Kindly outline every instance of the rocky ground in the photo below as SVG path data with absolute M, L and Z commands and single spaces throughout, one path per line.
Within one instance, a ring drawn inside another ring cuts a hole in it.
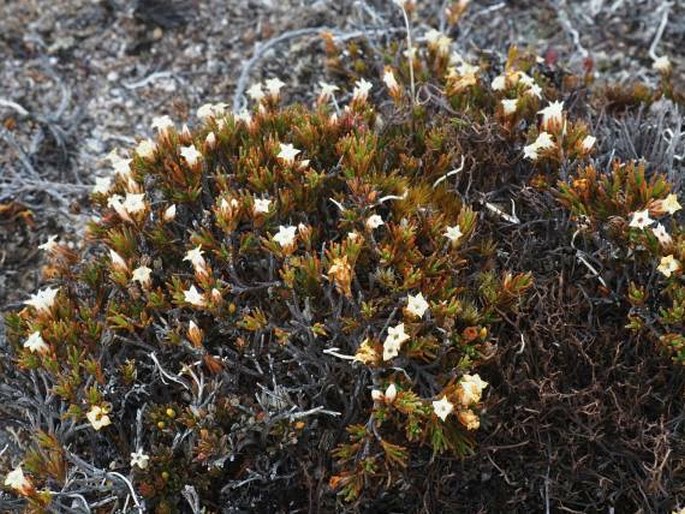
M 285 101 L 310 101 L 319 80 L 326 80 L 320 31 L 328 30 L 341 40 L 366 35 L 375 42 L 402 31 L 402 17 L 390 0 L 351 1 L 317 0 L 98 0 L 6 0 L 0 7 L 0 247 L 0 312 L 16 308 L 41 281 L 39 245 L 53 233 L 77 245 L 89 215 L 88 194 L 97 177 L 111 173 L 103 157 L 115 147 L 129 148 L 139 138 L 149 134 L 152 117 L 167 113 L 179 122 L 193 123 L 195 109 L 205 102 L 225 101 L 237 108 L 243 104 L 243 92 L 252 82 L 275 76 L 286 82 Z M 509 1 L 473 0 L 453 37 L 462 54 L 483 50 L 503 53 L 512 43 L 534 49 L 539 55 L 578 70 L 592 61 L 598 81 L 655 83 L 657 76 L 650 66 L 656 57 L 668 55 L 680 83 L 685 76 L 685 2 L 654 0 L 515 0 Z M 416 37 L 441 24 L 441 3 L 419 1 L 413 27 Z M 680 129 L 681 119 L 671 111 L 655 138 L 670 138 Z M 672 175 L 682 170 L 682 156 L 672 154 L 662 162 Z M 641 148 L 631 148 L 636 158 L 641 156 Z

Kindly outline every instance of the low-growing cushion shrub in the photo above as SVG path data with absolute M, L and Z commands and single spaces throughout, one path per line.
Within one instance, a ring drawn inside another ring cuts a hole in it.
M 533 272 L 509 265 L 513 249 L 503 226 L 529 226 L 532 238 L 553 207 L 575 217 L 577 232 L 567 234 L 572 244 L 599 231 L 615 251 L 606 255 L 607 266 L 632 266 L 630 285 L 622 284 L 631 306 L 625 322 L 634 330 L 651 331 L 683 361 L 685 350 L 681 334 L 684 294 L 680 277 L 685 248 L 680 228 L 659 222 L 680 209 L 664 177 L 647 178 L 642 164 L 615 162 L 608 174 L 599 172 L 589 160 L 597 144 L 584 119 L 589 109 L 588 80 L 556 71 L 513 49 L 503 65 L 483 58 L 469 62 L 453 50 L 448 37 L 431 31 L 410 63 L 394 42 L 376 62 L 345 63 L 329 38 L 329 67 L 340 86 L 324 84 L 315 105 L 281 105 L 282 82 L 274 78 L 250 88 L 251 110 L 232 114 L 223 103 L 202 105 L 192 130 L 164 116 L 154 118 L 155 139 L 142 139 L 134 149 L 112 151 L 113 179 L 98 179 L 92 198 L 96 215 L 78 251 L 52 240 L 45 244 L 47 284 L 5 320 L 13 363 L 4 380 L 14 385 L 13 410 L 33 436 L 22 463 L 13 463 L 5 484 L 35 510 L 77 508 L 80 502 L 104 513 L 134 508 L 156 512 L 219 511 L 233 508 L 287 511 L 313 504 L 327 511 L 391 494 L 422 495 L 418 481 L 442 460 L 473 453 L 479 431 L 496 430 L 496 405 L 487 367 L 497 363 L 500 344 L 519 345 L 518 339 L 503 339 L 535 284 Z M 656 264 L 666 299 L 649 294 Z M 527 189 L 528 197 L 508 197 L 514 186 Z M 569 113 L 566 98 L 580 99 Z

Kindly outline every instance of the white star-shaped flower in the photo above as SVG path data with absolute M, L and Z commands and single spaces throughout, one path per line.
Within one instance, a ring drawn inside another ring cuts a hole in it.
M 32 294 L 30 299 L 24 302 L 27 305 L 33 306 L 38 312 L 49 312 L 54 303 L 57 294 L 60 288 L 51 288 L 49 287 L 39 291 L 35 294 Z
M 531 87 L 535 84 L 535 82 L 534 78 L 524 72 L 518 72 L 516 76 L 518 80 L 519 81 L 525 86 L 530 88 Z
M 671 67 L 671 63 L 668 57 L 665 55 L 655 59 L 652 65 L 653 69 L 661 73 L 666 73 L 670 71 Z
M 295 158 L 301 151 L 297 149 L 291 144 L 287 144 L 279 143 L 279 152 L 277 156 L 280 159 L 289 164 L 291 164 L 294 162 Z
M 132 467 L 136 466 L 141 469 L 146 469 L 149 463 L 150 457 L 144 453 L 142 449 L 141 449 L 136 452 L 130 454 L 131 458 L 130 465 Z
M 564 103 L 561 101 L 550 102 L 548 106 L 537 112 L 543 115 L 542 126 L 545 130 L 550 130 L 562 125 L 563 121 L 563 109 Z
M 122 205 L 126 212 L 130 214 L 134 214 L 145 210 L 146 206 L 144 201 L 145 193 L 136 194 L 137 193 L 127 193 Z
M 401 345 L 411 337 L 404 331 L 404 323 L 401 323 L 396 326 L 388 328 L 388 335 L 387 335 L 383 345 L 383 360 L 386 361 L 391 359 L 399 355 L 399 350 L 401 349 Z
M 272 98 L 276 98 L 280 95 L 280 91 L 286 84 L 277 78 L 272 78 L 265 81 L 265 87 L 268 93 Z
M 114 148 L 106 157 L 106 160 L 108 160 L 112 166 L 116 174 L 124 178 L 128 178 L 131 172 L 130 165 L 133 159 L 127 158 L 128 159 L 123 158 L 118 155 L 118 149 Z
M 265 95 L 263 91 L 261 83 L 256 83 L 251 86 L 245 93 L 255 102 L 259 102 L 263 99 Z
M 388 89 L 392 91 L 399 89 L 399 85 L 397 81 L 391 68 L 387 66 L 384 71 L 382 79 Z
M 423 296 L 421 292 L 416 295 L 408 295 L 407 311 L 414 316 L 421 318 L 428 309 L 429 305 Z
M 379 227 L 384 224 L 384 222 L 381 216 L 377 214 L 373 214 L 375 215 L 372 215 L 367 219 L 365 223 L 366 227 L 370 230 L 373 230 Z
M 49 346 L 46 344 L 39 331 L 35 331 L 30 335 L 24 343 L 23 347 L 28 349 L 32 352 L 36 352 L 43 353 L 49 351 Z
M 464 235 L 459 225 L 453 226 L 447 226 L 445 231 L 443 235 L 449 239 L 452 243 L 456 243 Z
M 446 396 L 442 396 L 444 397 L 440 400 L 432 402 L 433 409 L 435 414 L 444 422 L 449 414 L 453 412 L 455 406 L 448 400 Z
M 439 30 L 432 28 L 426 32 L 424 38 L 425 36 L 426 43 L 429 45 L 435 45 L 442 34 Z
M 371 83 L 362 78 L 355 82 L 355 87 L 353 91 L 353 99 L 364 101 L 368 98 L 368 95 L 373 86 Z
M 526 94 L 533 96 L 539 99 L 543 98 L 542 97 L 542 88 L 537 83 L 533 83 L 526 92 Z
M 334 93 L 339 90 L 338 86 L 324 82 L 319 82 L 319 86 L 321 87 L 320 97 L 324 99 L 334 96 Z
M 555 144 L 553 140 L 552 135 L 547 132 L 543 131 L 538 136 L 534 144 L 540 149 L 546 149 L 555 147 Z
M 212 117 L 214 115 L 214 111 L 213 104 L 207 103 L 201 106 L 197 109 L 196 116 L 200 119 L 204 120 L 204 119 Z
M 494 91 L 502 91 L 506 89 L 506 77 L 503 75 L 499 75 L 492 80 L 491 85 L 491 89 Z
M 264 214 L 269 212 L 271 201 L 270 199 L 260 199 L 258 198 L 254 200 L 253 214 Z
M 515 113 L 517 109 L 518 99 L 503 99 L 502 98 L 501 103 L 503 107 L 503 111 L 505 115 L 509 115 Z
M 634 228 L 643 229 L 654 223 L 654 220 L 649 217 L 649 209 L 643 210 L 632 213 L 632 218 L 629 224 L 629 226 Z
M 672 254 L 661 258 L 660 263 L 657 268 L 658 271 L 662 273 L 665 277 L 669 277 L 676 271 L 680 269 L 680 263 Z
M 189 166 L 194 166 L 202 156 L 202 155 L 192 143 L 191 145 L 187 146 L 181 146 L 180 152 L 181 156 L 185 159 Z
M 536 160 L 538 157 L 538 147 L 534 144 L 535 143 L 524 146 L 523 150 L 524 154 L 524 158 L 526 158 L 532 160 Z
M 154 117 L 151 124 L 151 129 L 156 129 L 159 133 L 163 133 L 172 128 L 174 128 L 174 123 L 168 115 L 164 115 L 159 117 Z
M 203 293 L 202 295 L 193 284 L 187 291 L 184 291 L 184 300 L 192 305 L 201 307 L 205 306 L 206 302 Z
M 275 234 L 272 238 L 275 242 L 279 243 L 280 246 L 285 248 L 293 245 L 295 241 L 297 228 L 296 226 L 283 226 L 281 225 L 277 234 Z
M 681 204 L 678 202 L 677 195 L 673 193 L 671 193 L 662 201 L 661 206 L 665 211 L 672 215 L 679 210 L 683 209 L 682 208 Z
M 192 265 L 196 271 L 202 271 L 206 269 L 206 262 L 203 256 L 203 252 L 200 244 L 197 247 L 188 251 L 183 259 L 185 261 L 190 261 Z
M 143 286 L 148 286 L 151 280 L 151 271 L 152 271 L 149 267 L 145 266 L 140 266 L 133 270 L 132 275 L 132 281 L 136 281 Z
M 107 194 L 110 190 L 112 186 L 112 181 L 110 177 L 95 177 L 95 184 L 92 190 L 93 194 Z
M 596 142 L 596 137 L 595 137 L 591 135 L 587 135 L 582 141 L 581 143 L 581 147 L 585 152 L 589 152 L 594 146 Z
M 46 252 L 51 253 L 59 246 L 56 242 L 59 236 L 57 235 L 51 235 L 46 242 L 38 246 L 38 248 Z
M 140 141 L 135 149 L 135 153 L 140 157 L 144 159 L 149 159 L 153 158 L 155 153 L 157 149 L 157 144 L 148 138 Z
M 108 415 L 108 411 L 104 409 L 97 405 L 93 406 L 86 415 L 88 420 L 96 431 L 98 431 L 102 428 L 111 424 L 111 421 Z
M 656 237 L 660 244 L 665 245 L 669 245 L 672 241 L 672 237 L 668 233 L 663 225 L 664 224 L 659 223 L 656 228 L 651 229 L 655 237 Z
M 20 465 L 6 475 L 6 479 L 5 477 L 4 485 L 11 488 L 24 494 L 31 488 L 31 483 L 25 476 L 22 469 L 21 465 Z

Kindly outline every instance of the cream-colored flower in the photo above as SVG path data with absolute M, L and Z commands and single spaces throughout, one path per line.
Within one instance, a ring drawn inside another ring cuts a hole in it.
M 503 75 L 499 75 L 493 79 L 491 83 L 491 89 L 494 91 L 504 91 L 506 88 L 506 77 Z
M 163 133 L 172 128 L 174 128 L 174 123 L 168 115 L 164 115 L 162 116 L 153 118 L 151 126 L 152 129 L 156 129 L 159 133 Z
M 126 196 L 122 204 L 123 208 L 130 214 L 134 214 L 145 210 L 146 206 L 144 199 L 145 197 L 145 193 L 138 194 L 127 192 Z
M 191 285 L 188 291 L 184 291 L 184 299 L 186 302 L 199 307 L 202 307 L 206 305 L 206 302 L 203 294 L 199 292 L 195 285 Z
M 146 266 L 140 266 L 134 269 L 132 273 L 132 277 L 131 281 L 136 281 L 143 286 L 146 287 L 150 284 L 151 280 L 151 274 L 152 270 Z
M 515 75 L 516 81 L 521 83 L 522 84 L 526 87 L 530 88 L 531 87 L 535 84 L 535 81 L 533 77 L 524 72 L 517 72 Z
M 86 415 L 88 420 L 96 431 L 98 431 L 102 428 L 111 424 L 111 421 L 108 415 L 108 410 L 104 409 L 97 405 L 93 405 L 89 411 Z
M 439 30 L 432 28 L 426 32 L 424 38 L 425 36 L 426 43 L 429 45 L 436 45 L 438 41 L 438 40 L 442 34 Z
M 549 133 L 542 131 L 538 136 L 535 142 L 531 144 L 524 147 L 524 157 L 529 159 L 534 160 L 538 158 L 538 151 L 554 147 L 555 145 L 551 135 Z
M 539 99 L 543 98 L 542 97 L 542 88 L 537 83 L 533 83 L 526 92 L 527 95 L 533 96 Z
M 60 288 L 51 288 L 49 287 L 39 291 L 35 294 L 32 294 L 30 299 L 24 302 L 24 304 L 32 306 L 39 312 L 49 312 L 54 303 L 57 294 Z
M 454 226 L 447 226 L 445 231 L 443 235 L 449 239 L 452 243 L 456 243 L 464 235 L 459 224 Z
M 265 81 L 265 87 L 268 93 L 272 98 L 276 98 L 280 96 L 280 91 L 286 84 L 277 78 L 272 78 Z
M 168 222 L 174 220 L 176 216 L 176 213 L 177 209 L 175 204 L 173 204 L 166 208 L 163 214 L 163 219 Z
M 595 137 L 591 135 L 587 135 L 582 141 L 581 144 L 581 148 L 582 148 L 584 152 L 590 152 L 590 151 L 594 146 L 596 142 L 596 137 Z
M 386 86 L 389 90 L 394 91 L 399 89 L 399 85 L 395 77 L 392 69 L 388 66 L 386 66 L 383 75 L 382 79 Z
M 391 383 L 386 389 L 384 393 L 379 390 L 372 390 L 371 394 L 373 401 L 383 401 L 389 404 L 392 404 L 396 398 L 397 394 L 397 389 L 394 383 Z
M 216 144 L 216 136 L 214 132 L 213 131 L 208 133 L 205 139 L 205 144 L 210 148 L 214 148 Z
M 271 201 L 270 199 L 260 199 L 258 198 L 254 200 L 253 214 L 265 214 L 269 212 Z
M 445 395 L 441 400 L 433 401 L 432 404 L 434 412 L 440 419 L 444 422 L 449 414 L 453 412 L 455 406 L 448 400 Z
M 125 159 L 120 157 L 116 154 L 116 150 L 113 150 L 108 156 L 107 158 L 110 162 L 114 170 L 115 174 L 125 178 L 131 177 L 130 176 L 131 171 L 130 166 L 132 159 L 129 158 Z
M 667 278 L 680 269 L 680 262 L 671 254 L 661 258 L 660 263 L 656 269 L 663 274 Z
M 430 306 L 423 296 L 421 292 L 416 295 L 408 295 L 408 301 L 406 309 L 410 314 L 419 318 L 423 317 L 423 316 Z
M 373 84 L 369 82 L 362 78 L 362 79 L 355 81 L 355 87 L 353 90 L 353 100 L 366 101 L 369 93 L 373 86 Z
M 367 219 L 365 223 L 366 227 L 370 230 L 373 230 L 379 227 L 384 224 L 384 222 L 381 216 L 376 214 L 372 215 Z
M 277 157 L 282 160 L 286 163 L 291 164 L 294 162 L 295 158 L 301 151 L 297 149 L 291 144 L 287 144 L 279 143 L 279 152 Z
M 112 269 L 119 271 L 128 271 L 128 266 L 125 260 L 113 249 L 109 249 L 110 257 L 112 264 Z
M 194 166 L 202 156 L 201 152 L 198 151 L 194 144 L 187 146 L 181 146 L 180 152 L 181 156 L 185 159 L 189 166 Z
M 388 328 L 388 334 L 383 345 L 383 360 L 387 361 L 399 355 L 399 351 L 404 342 L 410 339 L 410 336 L 405 332 L 404 323 L 401 323 L 396 326 Z
M 333 97 L 335 93 L 340 88 L 336 85 L 323 82 L 319 82 L 319 86 L 321 87 L 321 91 L 318 97 L 323 101 Z
M 480 426 L 480 420 L 476 414 L 470 409 L 465 409 L 467 410 L 460 411 L 458 415 L 458 420 L 465 426 L 467 430 L 477 430 Z
M 668 73 L 671 69 L 671 63 L 668 57 L 665 55 L 655 59 L 652 65 L 653 69 L 661 73 Z
M 632 213 L 632 217 L 629 226 L 635 228 L 644 229 L 656 221 L 649 217 L 649 209 L 643 210 Z
M 200 245 L 188 251 L 183 259 L 185 261 L 190 261 L 196 272 L 201 273 L 205 273 L 207 265 L 205 260 L 203 257 L 203 252 Z
M 30 335 L 24 343 L 23 347 L 28 349 L 33 352 L 43 353 L 49 351 L 49 346 L 46 344 L 39 331 L 35 331 Z
M 282 247 L 287 248 L 293 246 L 296 238 L 297 226 L 284 226 L 280 225 L 278 233 L 271 238 L 276 242 Z
M 22 466 L 20 465 L 15 468 L 15 469 L 8 473 L 4 481 L 4 485 L 13 489 L 19 492 L 23 495 L 27 494 L 31 490 L 32 486 L 31 482 L 27 479 L 23 472 Z
M 677 195 L 671 192 L 661 203 L 661 207 L 667 212 L 672 215 L 679 210 L 683 209 L 682 208 L 681 204 L 678 202 Z
M 265 96 L 261 83 L 256 83 L 251 86 L 246 92 L 246 93 L 252 100 L 256 102 L 260 102 Z
M 149 464 L 150 457 L 144 453 L 142 449 L 141 449 L 136 452 L 130 454 L 131 458 L 130 465 L 132 467 L 136 466 L 141 469 L 146 469 Z
M 510 115 L 515 113 L 517 109 L 518 99 L 503 99 L 502 98 L 501 103 L 503 107 L 503 111 L 505 115 Z
M 59 245 L 56 241 L 59 236 L 57 235 L 51 235 L 46 242 L 38 246 L 38 248 L 48 253 L 52 253 Z
M 457 391 L 457 396 L 459 401 L 463 406 L 467 407 L 472 404 L 477 403 L 481 400 L 482 392 L 488 385 L 488 383 L 482 380 L 478 374 L 470 375 L 465 373 L 460 382 Z
M 135 149 L 135 153 L 140 157 L 144 159 L 149 159 L 153 158 L 155 153 L 157 149 L 157 144 L 149 138 L 140 141 Z
M 95 184 L 92 190 L 92 193 L 97 194 L 107 194 L 111 189 L 112 185 L 112 181 L 110 177 L 95 177 Z
M 545 131 L 552 130 L 561 126 L 563 122 L 563 109 L 564 103 L 561 101 L 550 102 L 548 106 L 538 112 L 538 114 L 542 114 L 543 117 L 542 122 L 542 126 Z
M 668 233 L 662 223 L 658 223 L 657 227 L 651 229 L 655 237 L 656 237 L 660 244 L 665 245 L 669 245 L 672 241 L 672 237 Z

